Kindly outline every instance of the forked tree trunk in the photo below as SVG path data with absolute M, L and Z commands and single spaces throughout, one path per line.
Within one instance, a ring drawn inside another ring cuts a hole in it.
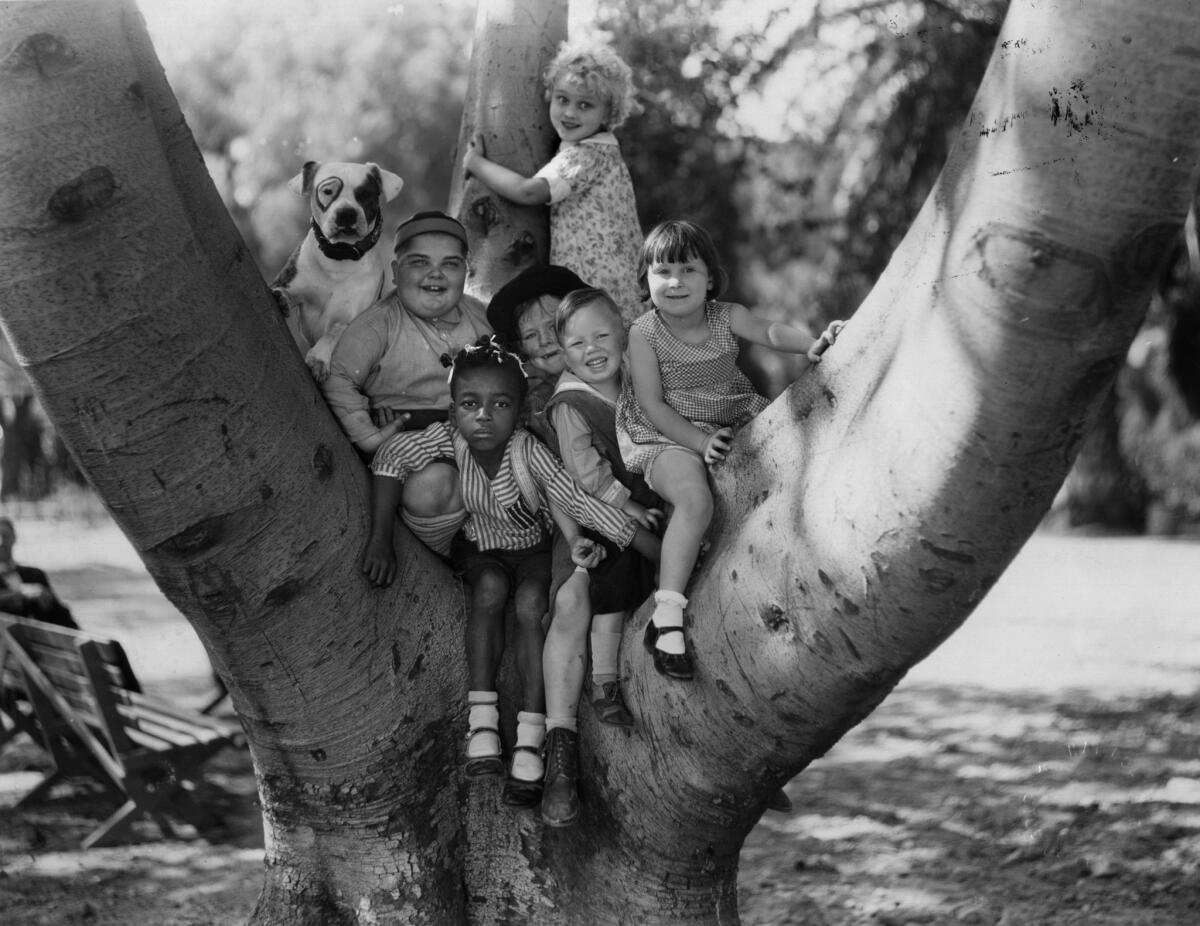
M 462 156 L 475 132 L 482 133 L 488 157 L 529 177 L 551 158 L 558 141 L 550 123 L 541 73 L 567 34 L 568 0 L 484 0 L 478 4 L 467 98 L 460 130 L 449 210 L 467 227 L 471 243 L 471 267 L 467 291 L 485 300 L 524 267 L 546 260 L 549 252 L 548 210 L 543 206 L 520 206 L 502 198 L 462 171 Z
M 447 572 L 406 535 L 400 538 L 404 574 L 391 592 L 370 591 L 355 567 L 365 523 L 365 473 L 326 411 L 217 198 L 130 3 L 7 5 L 0 16 L 0 301 L 9 335 L 58 427 L 165 592 L 190 619 L 225 677 L 247 728 L 264 803 L 268 867 L 254 923 L 736 923 L 737 852 L 770 792 L 832 745 L 971 612 L 1045 512 L 1140 319 L 1157 265 L 1189 202 L 1200 120 L 1200 14 L 1189 0 L 1157 3 L 1014 4 L 973 112 L 942 179 L 886 273 L 826 360 L 750 426 L 715 475 L 718 503 L 712 550 L 691 588 L 690 626 L 701 674 L 687 686 L 657 677 L 635 640 L 646 614 L 632 622 L 621 661 L 637 723 L 630 732 L 596 728 L 584 711 L 584 816 L 571 830 L 547 831 L 531 813 L 512 814 L 458 775 L 464 680 L 459 592 Z M 473 830 L 486 811 L 500 849 Z

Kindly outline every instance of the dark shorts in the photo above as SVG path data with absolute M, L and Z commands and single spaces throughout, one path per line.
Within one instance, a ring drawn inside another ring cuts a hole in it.
M 595 538 L 604 546 L 606 553 L 605 559 L 590 571 L 590 597 L 594 614 L 602 614 L 636 610 L 646 599 L 655 587 L 655 564 L 630 547 L 623 550 L 607 539 Z
M 592 615 L 634 611 L 643 603 L 655 586 L 655 564 L 630 547 L 623 550 L 615 544 L 586 528 L 584 534 L 604 547 L 606 556 L 597 566 L 589 570 L 589 597 Z M 576 566 L 571 559 L 570 548 L 563 536 L 556 530 L 553 554 L 553 575 L 550 598 L 552 604 L 559 589 L 574 572 Z
M 551 580 L 551 543 L 547 540 L 533 547 L 520 550 L 480 550 L 475 543 L 459 532 L 451 541 L 450 558 L 456 572 L 466 584 L 473 584 L 482 572 L 489 569 L 502 572 L 509 579 L 510 591 L 527 582 L 536 581 L 548 588 Z

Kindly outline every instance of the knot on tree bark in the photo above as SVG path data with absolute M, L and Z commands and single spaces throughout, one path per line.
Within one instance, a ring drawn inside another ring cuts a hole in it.
M 1080 249 L 1064 244 L 1036 231 L 1020 228 L 1001 222 L 990 222 L 975 234 L 964 258 L 960 276 L 956 273 L 954 278 L 982 284 L 1004 300 L 1013 302 L 1020 312 L 1034 306 L 1056 311 L 1060 323 L 1065 321 L 1073 328 L 1089 329 L 1112 313 L 1113 304 L 1108 276 L 1100 259 Z
M 19 43 L 0 65 L 0 70 L 19 75 L 35 75 L 41 78 L 56 78 L 73 69 L 79 64 L 79 55 L 71 45 L 58 35 L 45 32 L 33 33 Z
M 112 200 L 116 193 L 118 185 L 115 177 L 107 167 L 99 166 L 90 168 L 71 181 L 59 187 L 52 195 L 47 205 L 48 212 L 58 221 L 68 223 L 77 223 L 82 221 L 91 213 L 103 208 Z

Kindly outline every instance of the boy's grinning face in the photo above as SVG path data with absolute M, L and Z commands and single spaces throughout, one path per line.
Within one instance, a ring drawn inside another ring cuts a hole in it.
M 624 328 L 619 318 L 603 304 L 592 303 L 578 310 L 567 321 L 563 331 L 563 345 L 567 368 L 582 381 L 594 386 L 616 382 L 620 372 L 624 345 Z
M 462 242 L 450 235 L 435 232 L 414 236 L 393 259 L 393 278 L 401 302 L 408 311 L 423 319 L 430 320 L 444 316 L 456 307 L 462 298 L 467 272 L 467 263 Z
M 520 394 L 512 372 L 498 366 L 494 369 L 478 368 L 465 371 L 455 377 L 451 408 L 456 427 L 474 453 L 484 455 L 502 453 L 517 426 L 520 412 Z

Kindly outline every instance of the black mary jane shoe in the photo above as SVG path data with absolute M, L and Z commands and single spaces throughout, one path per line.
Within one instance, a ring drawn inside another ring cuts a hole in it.
M 653 658 L 654 667 L 661 675 L 678 680 L 692 680 L 694 676 L 694 666 L 692 658 L 686 651 L 681 654 L 666 653 L 655 645 L 660 635 L 675 632 L 683 634 L 683 627 L 674 627 L 658 628 L 651 619 L 646 626 L 644 645 Z

